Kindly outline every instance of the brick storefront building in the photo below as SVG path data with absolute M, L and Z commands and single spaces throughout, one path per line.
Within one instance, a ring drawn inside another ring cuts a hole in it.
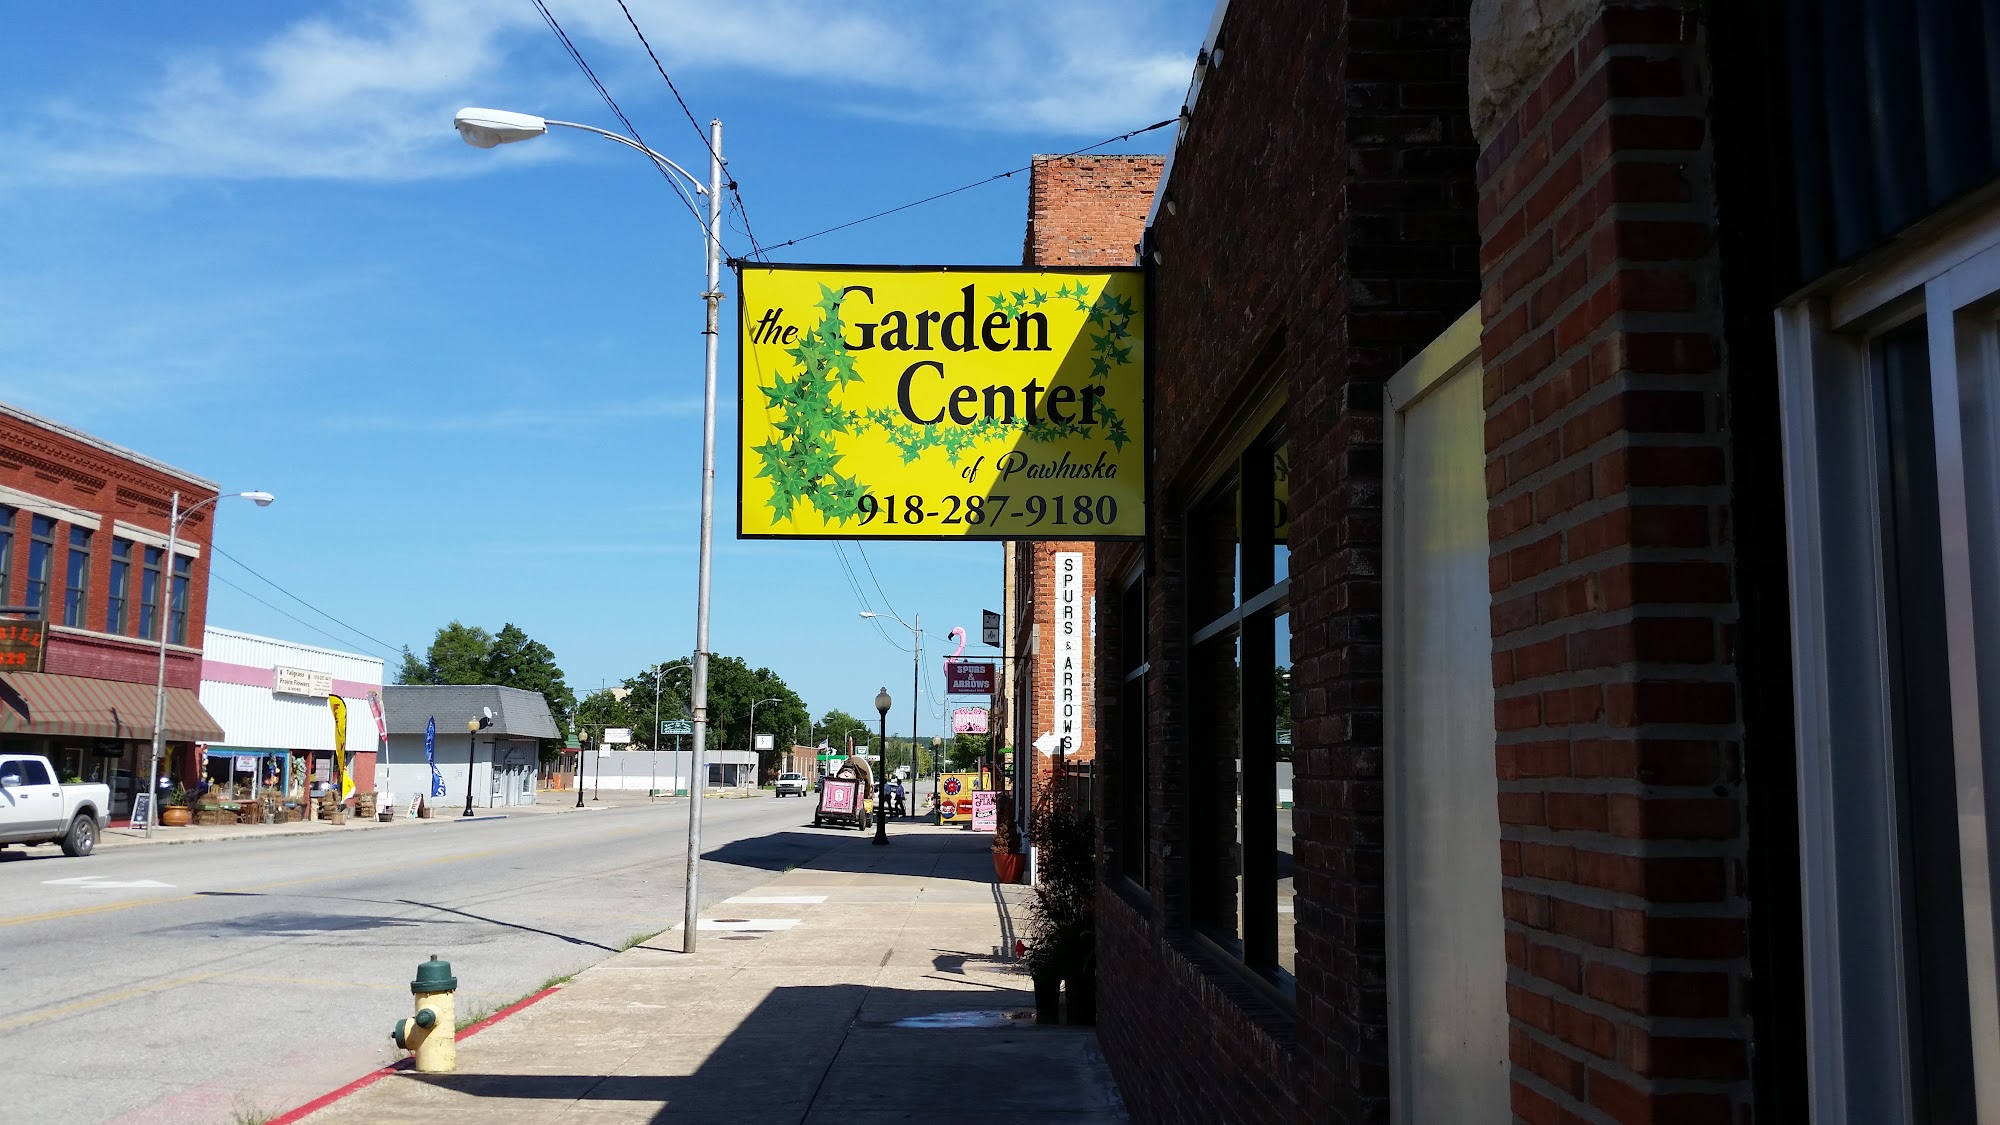
M 196 696 L 200 681 L 213 505 L 184 519 L 172 559 L 167 554 L 170 499 L 178 489 L 183 510 L 216 497 L 216 484 L 36 415 L 0 403 L 0 603 L 32 608 L 46 627 L 40 667 L 0 670 L 0 746 L 9 752 L 46 753 L 62 774 L 114 784 L 113 816 L 126 815 L 135 785 L 143 790 L 153 726 L 161 631 L 166 633 L 166 737 L 177 775 L 193 778 L 200 768 L 186 747 L 223 736 Z
M 1064 762 L 1081 774 L 1091 769 L 1098 752 L 1092 684 L 1097 660 L 1097 636 L 1089 630 L 1089 610 L 1097 598 L 1099 544 L 1087 541 L 1009 541 L 1004 544 L 1006 655 L 1000 698 L 1005 704 L 998 718 L 1016 755 L 1016 769 L 1049 773 L 1053 760 L 1034 752 L 1033 742 L 1044 734 L 1074 729 Z M 1084 157 L 1036 157 L 1032 162 L 1029 187 L 1029 216 L 1022 263 L 1031 266 L 1130 266 L 1162 164 L 1162 158 L 1145 154 Z M 1081 649 L 1085 666 L 1074 700 L 1064 700 L 1053 660 L 1055 638 L 1065 603 L 1082 625 Z
M 2000 1018 L 1989 809 L 2000 753 L 2000 197 L 2000 17 L 1990 5 L 1693 4 L 1506 0 L 1371 7 L 1274 0 L 1218 7 L 1146 225 L 1154 471 L 1149 541 L 1096 551 L 1100 1038 L 1137 1120 L 1196 1122 L 1928 1122 L 2000 1119 Z M 1296 807 L 1276 808 L 1272 778 L 1289 764 Z

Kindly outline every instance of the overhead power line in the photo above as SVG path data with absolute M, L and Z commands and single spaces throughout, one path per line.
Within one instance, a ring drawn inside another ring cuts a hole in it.
M 348 646 L 354 643 L 352 638 L 340 637 L 271 603 L 221 575 L 215 574 L 211 571 L 210 577 L 236 590 L 252 600 L 339 645 Z M 395 654 L 400 655 L 399 650 L 388 650 Z
M 882 218 L 1032 170 L 1032 164 L 1014 168 L 944 191 L 822 230 L 768 246 L 765 250 L 778 250 Z M 1081 154 L 1158 129 L 1177 124 L 1179 118 L 1171 118 L 1105 139 L 1061 155 L 1057 159 Z
M 645 147 L 645 142 L 640 132 L 620 107 L 542 0 L 531 0 L 545 22 L 561 43 L 568 56 L 578 65 L 600 97 L 625 128 L 632 139 Z M 706 226 L 705 220 L 673 182 L 671 172 L 655 163 L 655 170 L 675 188 L 674 194 L 696 219 L 697 223 Z
M 210 545 L 219 554 L 280 593 L 357 637 L 366 639 L 390 654 L 400 654 L 401 649 L 367 633 L 325 612 L 248 565 L 217 545 Z M 243 589 L 224 579 L 219 579 L 235 588 Z M 327 635 L 321 630 L 321 635 Z
M 726 166 L 712 146 L 708 132 L 704 130 L 664 67 L 660 59 L 636 21 L 624 0 L 617 0 L 626 19 L 690 124 L 713 161 Z M 725 185 L 733 199 L 733 205 L 743 219 L 742 232 L 749 241 L 753 257 L 767 257 L 752 231 L 749 217 L 736 180 L 731 175 Z

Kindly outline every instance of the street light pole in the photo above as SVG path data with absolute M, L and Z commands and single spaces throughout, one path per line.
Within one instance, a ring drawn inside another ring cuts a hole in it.
M 933 825 L 941 824 L 941 763 L 940 752 L 942 741 L 939 736 L 934 735 L 931 740 L 934 788 L 933 799 Z
M 179 507 L 180 493 L 176 489 L 171 493 L 169 532 L 166 552 L 161 570 L 161 595 L 156 610 L 155 622 L 159 630 L 155 718 L 151 749 L 147 794 L 148 814 L 145 833 L 150 840 L 158 818 L 158 775 L 163 751 L 166 654 L 173 610 L 173 584 L 178 527 L 195 512 L 220 500 L 223 494 L 201 500 L 184 511 Z M 269 492 L 247 491 L 231 495 L 252 500 L 258 507 L 268 507 L 275 499 Z M 47 605 L 42 609 L 46 623 Z
M 583 781 L 587 753 L 589 748 L 587 735 L 579 726 L 578 737 L 577 801 L 575 807 L 580 809 L 585 806 Z
M 584 130 L 642 152 L 661 169 L 678 173 L 708 198 L 708 220 L 703 226 L 706 249 L 704 410 L 696 632 L 690 700 L 694 729 L 691 761 L 700 773 L 707 732 L 708 646 L 714 496 L 717 362 L 718 352 L 721 254 L 722 126 L 719 119 L 711 119 L 709 147 L 711 158 L 707 188 L 674 162 L 633 139 L 590 126 L 501 111 L 467 108 L 456 114 L 454 124 L 467 144 L 483 148 L 544 135 L 551 124 Z M 685 891 L 683 953 L 694 953 L 697 943 L 698 887 L 703 790 L 691 780 Z M 678 183 L 668 176 L 668 183 L 685 198 Z
M 880 720 L 881 767 L 878 771 L 878 794 L 874 844 L 880 846 L 888 844 L 886 829 L 886 780 L 887 774 L 886 719 L 893 702 L 884 686 L 879 692 L 875 700 Z
M 493 721 L 489 710 L 489 714 L 467 721 L 468 735 L 468 772 L 466 804 L 461 816 L 470 817 L 474 815 L 474 785 L 473 781 L 476 755 L 476 736 L 479 731 L 491 726 Z

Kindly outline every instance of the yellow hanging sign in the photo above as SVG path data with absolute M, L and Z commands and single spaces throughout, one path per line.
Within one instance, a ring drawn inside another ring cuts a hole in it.
M 741 263 L 739 314 L 740 458 L 738 520 L 739 537 L 1079 539 L 1142 538 L 1146 528 L 1143 274 L 1138 269 L 1044 269 L 781 266 Z

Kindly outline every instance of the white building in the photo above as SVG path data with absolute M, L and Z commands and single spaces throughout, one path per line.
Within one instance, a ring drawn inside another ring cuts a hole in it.
M 414 796 L 423 795 L 439 810 L 465 806 L 469 772 L 473 807 L 499 807 L 535 804 L 541 744 L 561 737 L 544 697 L 538 692 L 491 685 L 390 685 L 386 690 L 388 737 L 385 754 L 376 767 L 379 787 L 392 791 L 399 806 L 407 807 Z M 490 713 L 492 723 L 473 733 L 467 727 Z M 432 749 L 426 753 L 426 727 L 435 723 Z M 442 783 L 443 795 L 433 795 L 433 776 Z
M 205 756 L 205 774 L 214 785 L 234 787 L 242 797 L 275 784 L 303 796 L 307 776 L 330 781 L 337 731 L 331 697 L 339 697 L 348 709 L 344 749 L 357 793 L 376 789 L 376 761 L 383 742 L 383 659 L 209 626 L 204 631 L 200 700 L 224 732 L 221 741 L 199 745 Z

